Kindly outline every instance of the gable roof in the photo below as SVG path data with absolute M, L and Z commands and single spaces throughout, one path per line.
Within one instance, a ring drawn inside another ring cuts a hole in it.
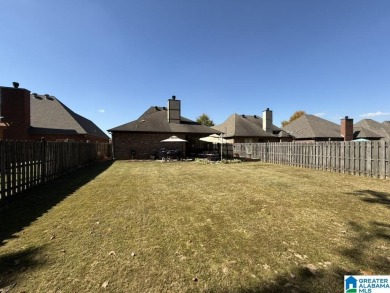
M 355 124 L 354 126 L 357 127 L 362 127 L 368 130 L 376 133 L 376 134 L 381 136 L 381 137 L 389 139 L 390 137 L 390 123 L 387 121 L 381 123 L 371 119 L 363 119 Z
M 31 108 L 31 123 L 30 134 L 67 134 L 72 135 L 76 134 L 83 135 L 89 135 L 109 139 L 109 137 L 98 127 L 91 121 L 80 115 L 74 112 L 53 96 L 30 94 Z
M 225 137 L 276 137 L 271 133 L 269 133 L 263 130 L 262 125 L 262 118 L 258 116 L 232 114 L 228 117 L 226 121 L 221 124 L 212 127 L 212 128 L 225 133 Z M 272 124 L 272 129 L 281 130 L 281 129 L 273 125 Z
M 340 125 L 316 116 L 307 114 L 305 114 L 282 128 L 282 129 L 297 139 L 302 139 L 325 138 L 342 138 Z
M 169 123 L 167 117 L 167 109 L 164 107 L 156 107 L 151 107 L 146 111 L 136 120 L 130 122 L 108 130 L 108 131 L 113 132 L 144 132 L 167 133 L 188 133 L 211 134 L 216 132 L 216 131 L 207 126 L 202 125 L 185 117 L 181 117 L 181 123 Z

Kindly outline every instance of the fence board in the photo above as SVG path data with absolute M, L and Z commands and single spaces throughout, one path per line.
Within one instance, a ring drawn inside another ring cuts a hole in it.
M 109 144 L 97 143 L 61 142 L 31 141 L 8 141 L 0 140 L 0 167 L 1 171 L 0 180 L 0 204 L 8 198 L 29 188 L 53 179 L 77 168 L 81 166 L 85 166 L 91 162 L 104 157 L 110 157 L 111 148 Z
M 332 142 L 300 143 L 295 142 L 267 143 L 253 143 L 249 144 L 241 143 L 234 143 L 231 148 L 233 155 L 245 158 L 255 158 L 265 162 L 295 166 L 343 173 L 384 179 L 388 179 L 390 170 L 389 164 L 390 158 L 390 140 L 379 140 L 381 141 L 355 142 Z

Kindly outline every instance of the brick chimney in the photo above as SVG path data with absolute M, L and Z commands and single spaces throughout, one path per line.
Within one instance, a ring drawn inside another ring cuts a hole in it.
M 353 120 L 352 118 L 348 118 L 348 116 L 345 116 L 345 118 L 341 119 L 341 134 L 344 138 L 344 141 L 349 141 L 353 140 Z
M 28 130 L 30 126 L 31 122 L 30 103 L 30 91 L 19 87 L 19 83 L 15 82 L 13 84 L 14 87 L 0 87 L 0 111 L 1 121 L 7 124 L 9 126 L 3 130 L 3 139 L 24 140 L 29 138 Z
M 180 115 L 181 117 L 181 105 L 180 100 L 176 100 L 176 96 L 172 96 L 172 98 L 168 100 L 167 114 L 167 118 L 169 123 L 175 123 L 180 124 L 181 120 Z
M 272 125 L 273 121 L 272 112 L 268 107 L 267 109 L 263 111 L 263 130 L 269 133 L 272 133 Z

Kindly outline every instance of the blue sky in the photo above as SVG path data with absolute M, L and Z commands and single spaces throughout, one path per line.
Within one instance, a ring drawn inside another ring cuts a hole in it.
M 219 125 L 232 113 L 252 115 L 259 114 L 266 108 L 273 110 L 274 124 L 279 125 L 299 109 L 338 123 L 346 114 L 356 122 L 364 118 L 371 118 L 379 121 L 390 120 L 390 1 L 386 0 L 317 0 L 71 0 L 61 1 L 43 0 L 0 0 L 0 86 L 11 86 L 13 81 L 18 81 L 22 87 L 39 94 L 52 94 L 74 111 L 93 121 L 104 130 L 135 120 L 150 106 L 166 106 L 167 99 L 173 95 L 182 101 L 182 116 L 194 119 L 205 112 Z

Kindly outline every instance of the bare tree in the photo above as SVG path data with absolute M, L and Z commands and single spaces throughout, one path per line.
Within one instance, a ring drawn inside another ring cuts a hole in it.
M 301 110 L 297 111 L 292 115 L 288 121 L 286 120 L 282 121 L 281 123 L 282 127 L 284 127 L 293 121 L 297 119 L 306 114 L 305 111 Z

